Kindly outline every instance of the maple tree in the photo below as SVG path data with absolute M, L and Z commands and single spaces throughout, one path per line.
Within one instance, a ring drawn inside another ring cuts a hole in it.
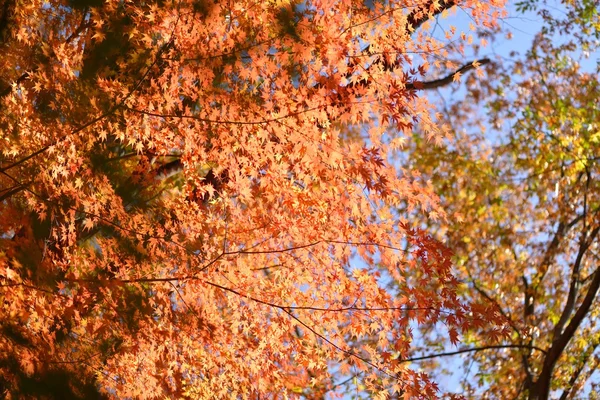
M 468 79 L 465 92 L 453 91 L 453 96 L 442 93 L 440 122 L 450 125 L 455 136 L 444 146 L 434 148 L 417 136 L 409 143 L 405 167 L 419 169 L 432 183 L 449 215 L 450 224 L 424 220 L 455 253 L 459 279 L 465 284 L 461 294 L 466 298 L 488 300 L 496 305 L 509 322 L 511 334 L 499 342 L 491 342 L 485 328 L 466 333 L 462 348 L 436 352 L 430 347 L 423 350 L 426 355 L 415 357 L 424 369 L 439 372 L 444 364 L 453 363 L 448 357 L 461 354 L 466 374 L 459 376 L 466 397 L 481 398 L 571 399 L 597 396 L 600 336 L 598 295 L 600 284 L 598 234 L 600 230 L 600 202 L 599 170 L 600 138 L 598 119 L 600 85 L 597 61 L 588 57 L 597 53 L 600 42 L 600 19 L 597 2 L 582 0 L 558 4 L 534 1 L 519 2 L 518 9 L 540 16 L 542 23 L 529 49 L 522 55 L 515 51 L 505 60 L 494 60 L 494 67 L 486 70 L 486 79 Z M 421 333 L 426 337 L 425 343 L 442 343 L 446 339 L 424 326 Z
M 427 140 L 439 142 L 447 132 L 437 126 L 419 90 L 442 86 L 486 62 L 432 63 L 438 75 L 428 73 L 430 54 L 450 59 L 445 43 L 427 34 L 432 19 L 457 11 L 457 3 L 479 25 L 492 26 L 501 14 L 502 1 L 450 1 L 238 1 L 178 0 L 136 1 L 110 0 L 28 1 L 4 0 L 0 9 L 1 72 L 0 77 L 0 241 L 0 364 L 2 393 L 9 398 L 105 398 L 249 398 L 291 396 L 317 397 L 344 389 L 340 381 L 353 374 L 372 395 L 396 394 L 409 398 L 436 397 L 437 385 L 405 360 L 411 348 L 412 324 L 441 323 L 453 344 L 461 334 L 485 323 L 491 335 L 502 336 L 507 330 L 493 303 L 460 300 L 449 249 L 418 226 L 414 214 L 442 221 L 447 217 L 430 185 L 413 169 L 400 169 L 388 158 L 418 123 Z M 471 39 L 458 32 L 447 34 L 458 54 Z M 417 274 L 389 291 L 382 280 L 412 272 Z M 395 213 L 401 203 L 409 209 L 405 216 Z

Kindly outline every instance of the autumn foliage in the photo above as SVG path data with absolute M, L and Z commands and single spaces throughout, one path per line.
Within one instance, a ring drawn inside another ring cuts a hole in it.
M 513 51 L 482 80 L 468 79 L 462 94 L 455 90 L 443 94 L 441 123 L 451 125 L 454 136 L 443 147 L 432 147 L 417 135 L 407 145 L 407 166 L 419 169 L 433 184 L 447 213 L 455 216 L 449 225 L 433 221 L 423 222 L 455 252 L 456 277 L 465 283 L 463 297 L 495 303 L 510 325 L 510 335 L 499 345 L 492 345 L 485 330 L 468 332 L 461 345 L 462 360 L 450 351 L 424 350 L 431 356 L 419 364 L 426 370 L 439 373 L 444 363 L 465 366 L 455 378 L 460 380 L 464 395 L 471 398 L 562 399 L 598 398 L 598 379 L 600 334 L 598 297 L 600 282 L 598 235 L 600 231 L 600 169 L 599 92 L 600 16 L 598 2 L 582 0 L 558 4 L 534 1 L 518 1 L 517 12 L 529 12 L 527 21 L 539 21 L 538 31 L 525 48 L 509 43 Z M 447 339 L 422 325 L 419 333 L 437 344 Z M 501 38 L 512 32 L 503 31 L 494 34 Z
M 424 398 L 439 395 L 429 376 L 408 364 L 414 325 L 438 324 L 453 344 L 472 328 L 485 327 L 490 341 L 508 332 L 496 305 L 458 297 L 460 282 L 453 274 L 452 251 L 424 230 L 420 220 L 448 221 L 430 182 L 422 179 L 418 169 L 401 168 L 391 160 L 417 125 L 427 143 L 439 144 L 449 131 L 437 124 L 419 90 L 443 84 L 479 67 L 473 60 L 450 63 L 470 41 L 469 33 L 450 32 L 442 42 L 427 34 L 432 20 L 456 14 L 455 1 L 211 1 L 207 0 L 149 1 L 6 1 L 1 2 L 0 117 L 0 389 L 10 398 L 53 396 L 57 398 L 202 398 L 317 397 L 341 392 L 349 376 L 371 394 Z M 502 1 L 462 1 L 457 4 L 479 26 L 494 26 Z M 454 42 L 450 55 L 445 40 Z

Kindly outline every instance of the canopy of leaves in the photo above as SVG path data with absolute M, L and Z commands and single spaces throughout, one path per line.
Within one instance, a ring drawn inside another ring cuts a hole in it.
M 569 399 L 586 397 L 597 392 L 598 378 L 589 379 L 598 370 L 600 337 L 598 293 L 600 285 L 598 234 L 600 230 L 600 116 L 598 52 L 600 44 L 600 20 L 597 1 L 571 1 L 559 4 L 532 1 L 518 3 L 517 9 L 534 13 L 544 22 L 526 54 L 513 53 L 508 60 L 498 60 L 494 69 L 489 69 L 487 79 L 471 80 L 464 95 L 445 100 L 442 121 L 451 126 L 455 136 L 445 146 L 434 148 L 416 136 L 409 146 L 406 167 L 419 169 L 431 181 L 453 223 L 427 222 L 454 252 L 460 279 L 467 286 L 461 294 L 474 300 L 486 299 L 497 305 L 509 322 L 511 333 L 500 346 L 490 342 L 486 329 L 470 332 L 465 338 L 465 377 L 461 377 L 465 396 L 492 398 Z M 436 354 L 431 354 L 425 369 L 433 370 L 449 359 L 432 362 Z M 438 341 L 446 340 L 426 327 L 422 333 Z
M 431 19 L 457 12 L 452 1 L 307 1 L 111 0 L 27 1 L 3 0 L 0 12 L 0 154 L 0 389 L 8 398 L 104 398 L 244 398 L 297 396 L 316 397 L 341 390 L 339 382 L 360 371 L 360 387 L 374 394 L 397 393 L 409 398 L 436 396 L 436 385 L 423 373 L 404 362 L 411 346 L 413 324 L 441 323 L 454 343 L 460 333 L 489 321 L 499 336 L 503 319 L 493 306 L 460 300 L 448 249 L 416 225 L 420 218 L 447 218 L 432 190 L 415 169 L 400 169 L 387 158 L 418 122 L 427 140 L 440 142 L 446 132 L 434 124 L 427 102 L 418 96 L 418 89 L 442 84 L 448 77 L 428 84 L 428 56 L 450 59 L 444 43 L 427 34 Z M 501 1 L 467 1 L 457 2 L 478 26 L 492 26 L 500 14 Z M 432 64 L 440 75 L 476 67 L 465 62 Z M 399 281 L 393 290 L 385 290 L 385 280 L 408 271 L 419 272 L 414 280 Z M 457 34 L 444 39 L 467 44 L 469 36 Z M 409 211 L 397 217 L 401 204 Z

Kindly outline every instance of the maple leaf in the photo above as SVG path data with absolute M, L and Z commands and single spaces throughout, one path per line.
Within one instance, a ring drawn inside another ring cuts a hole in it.
M 91 230 L 94 226 L 95 225 L 92 219 L 88 218 L 86 218 L 83 222 L 83 229 L 86 230 Z
M 461 74 L 460 72 L 456 72 L 453 76 L 453 82 L 460 82 L 461 78 Z

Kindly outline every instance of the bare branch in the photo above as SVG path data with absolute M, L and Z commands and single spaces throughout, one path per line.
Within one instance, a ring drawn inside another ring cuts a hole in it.
M 508 344 L 506 345 L 494 345 L 477 347 L 473 348 L 469 348 L 461 349 L 456 351 L 432 354 L 423 356 L 404 359 L 400 360 L 400 362 L 409 362 L 420 361 L 442 357 L 452 356 L 464 353 L 473 352 L 477 352 L 494 349 L 502 349 L 513 348 L 528 349 L 536 350 L 544 354 L 548 353 L 544 349 L 534 346 L 515 344 Z

